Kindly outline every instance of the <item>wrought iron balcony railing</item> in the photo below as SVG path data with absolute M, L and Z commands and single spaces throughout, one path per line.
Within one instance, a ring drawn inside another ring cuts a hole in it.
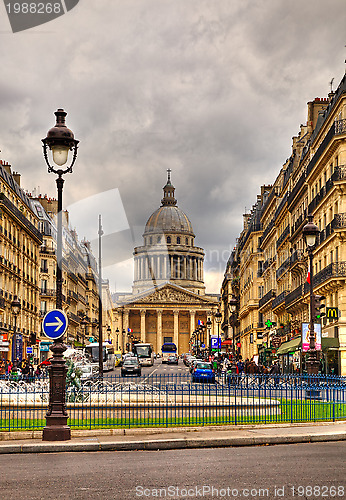
M 276 243 L 276 248 L 278 249 L 289 235 L 290 235 L 290 226 L 287 226 L 284 230 L 282 234 L 281 234 Z
M 285 298 L 290 292 L 287 290 L 285 290 L 276 297 L 275 298 L 272 303 L 272 309 L 274 309 L 280 305 L 280 304 L 285 302 Z
M 290 265 L 290 257 L 283 262 L 276 272 L 276 279 L 278 279 L 289 269 Z
M 263 307 L 266 303 L 267 303 L 273 298 L 276 296 L 276 290 L 274 289 L 272 289 L 264 295 L 259 301 L 259 308 Z

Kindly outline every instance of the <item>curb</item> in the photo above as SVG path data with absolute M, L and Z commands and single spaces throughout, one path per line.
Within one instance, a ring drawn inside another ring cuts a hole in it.
M 192 434 L 196 432 L 206 431 L 204 432 L 214 431 L 223 432 L 228 431 L 235 432 L 241 430 L 247 430 L 276 429 L 299 428 L 323 426 L 325 427 L 346 424 L 346 421 L 339 421 L 335 422 L 329 421 L 320 421 L 316 422 L 309 422 L 260 424 L 228 425 L 214 425 L 190 427 L 166 427 L 144 428 L 121 428 L 91 429 L 77 430 L 71 429 L 71 434 L 72 438 L 112 436 L 129 436 L 146 434 L 147 435 L 156 435 L 164 433 L 175 434 L 183 432 L 188 432 Z M 8 441 L 42 439 L 43 430 L 35 430 L 31 431 L 0 431 L 0 447 L 4 446 L 1 442 Z
M 322 442 L 346 441 L 346 431 L 332 434 L 301 434 L 286 436 L 253 436 L 249 437 L 191 438 L 179 438 L 152 440 L 143 440 L 128 442 L 123 442 L 117 441 L 102 443 L 72 443 L 70 442 L 60 443 L 5 444 L 0 446 L 0 454 L 39 453 L 76 452 L 121 451 L 148 451 L 171 450 L 225 447 L 242 447 L 267 445 L 290 444 Z

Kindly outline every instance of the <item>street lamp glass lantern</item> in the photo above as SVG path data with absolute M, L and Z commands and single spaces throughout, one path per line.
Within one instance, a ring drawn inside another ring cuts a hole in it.
M 67 146 L 59 145 L 54 145 L 56 146 L 52 146 L 51 151 L 52 149 L 53 160 L 56 165 L 61 166 L 65 164 L 67 162 L 69 149 Z
M 305 239 L 307 246 L 311 248 L 311 247 L 315 246 L 317 236 L 319 232 L 319 230 L 317 226 L 313 223 L 313 217 L 314 216 L 310 215 L 308 217 L 309 221 L 303 228 L 303 235 Z
M 14 299 L 11 303 L 11 307 L 12 313 L 16 316 L 18 315 L 21 309 L 21 305 L 17 297 L 18 296 L 14 296 Z
M 233 296 L 229 301 L 229 309 L 230 313 L 232 313 L 236 312 L 237 305 L 237 301 Z
M 221 323 L 222 316 L 221 312 L 217 311 L 214 316 L 217 323 Z
M 74 137 L 73 132 L 69 129 L 67 127 L 65 123 L 65 118 L 67 114 L 63 109 L 59 109 L 55 112 L 56 118 L 56 125 L 49 130 L 45 139 L 42 139 L 45 159 L 50 171 L 55 171 L 49 164 L 47 149 L 48 148 L 52 151 L 53 161 L 59 167 L 65 165 L 68 159 L 69 151 L 74 151 L 73 155 L 72 164 L 65 172 L 72 172 L 72 167 L 76 159 L 78 142 Z

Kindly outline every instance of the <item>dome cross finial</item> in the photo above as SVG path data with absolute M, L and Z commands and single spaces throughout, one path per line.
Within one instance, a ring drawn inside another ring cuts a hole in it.
M 169 167 L 167 170 L 168 176 L 167 180 L 167 184 L 171 182 L 171 170 Z

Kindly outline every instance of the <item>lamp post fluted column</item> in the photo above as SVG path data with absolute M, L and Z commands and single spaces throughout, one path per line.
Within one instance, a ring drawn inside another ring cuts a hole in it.
M 59 109 L 55 112 L 56 122 L 55 126 L 48 131 L 46 138 L 42 140 L 43 144 L 43 152 L 48 168 L 49 173 L 54 173 L 58 176 L 56 180 L 58 196 L 57 231 L 57 244 L 56 255 L 57 259 L 56 274 L 56 309 L 62 310 L 63 297 L 62 290 L 63 279 L 62 274 L 62 199 L 64 180 L 62 176 L 67 173 L 72 173 L 72 168 L 75 162 L 77 155 L 78 140 L 74 140 L 74 133 L 65 126 L 65 118 L 67 114 L 63 109 Z M 43 430 L 43 440 L 48 441 L 62 441 L 71 439 L 71 433 L 70 428 L 67 424 L 68 417 L 65 398 L 66 390 L 66 380 L 67 368 L 63 356 L 66 347 L 63 342 L 63 336 L 54 340 L 50 348 L 53 354 L 49 368 L 49 381 L 50 381 L 48 410 L 46 416 L 46 425 Z M 73 151 L 73 157 L 70 166 L 64 169 L 60 168 L 67 163 L 69 150 Z M 48 149 L 52 151 L 53 161 L 57 166 L 57 168 L 51 166 L 48 157 Z
M 306 361 L 308 375 L 318 374 L 319 370 L 319 365 L 318 352 L 316 348 L 314 325 L 314 304 L 313 281 L 313 251 L 316 243 L 316 239 L 319 232 L 318 227 L 314 224 L 312 215 L 308 215 L 308 223 L 303 228 L 303 233 L 307 246 L 309 261 L 309 269 L 310 279 L 309 283 L 310 315 L 309 330 L 310 334 L 309 339 L 309 349 L 306 353 L 310 356 L 307 362 Z

